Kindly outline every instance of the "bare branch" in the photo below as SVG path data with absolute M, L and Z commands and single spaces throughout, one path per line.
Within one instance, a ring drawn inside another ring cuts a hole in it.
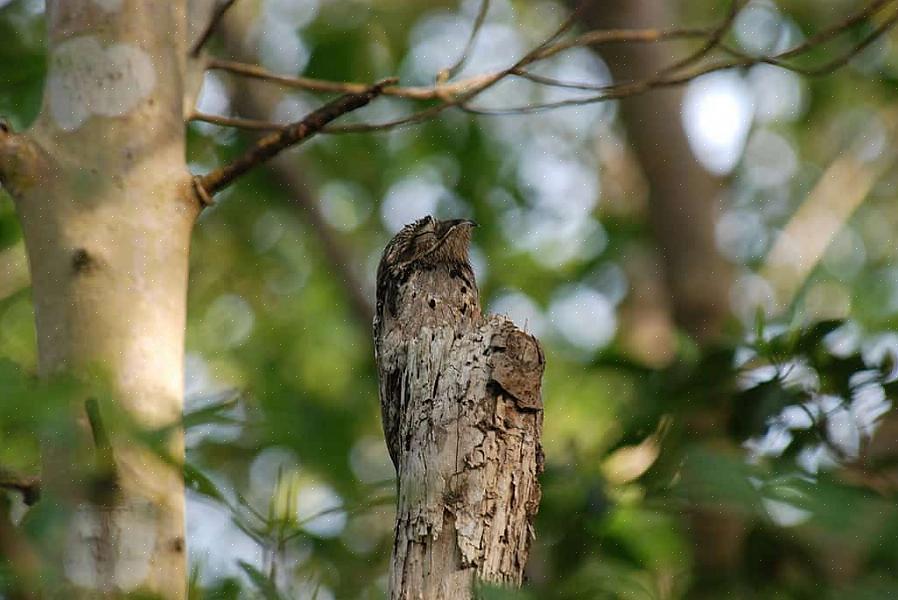
M 556 87 L 566 89 L 570 89 L 594 91 L 600 91 L 607 90 L 609 86 L 605 84 L 565 81 L 550 77 L 533 73 L 525 70 L 518 70 L 514 75 L 548 87 Z
M 725 18 L 713 28 L 643 29 L 619 29 L 591 31 L 566 41 L 557 40 L 574 25 L 576 11 L 546 40 L 506 69 L 474 76 L 452 82 L 440 81 L 429 87 L 385 86 L 382 94 L 416 100 L 436 100 L 440 103 L 399 118 L 379 123 L 360 123 L 323 127 L 320 131 L 327 133 L 357 133 L 387 130 L 424 122 L 453 107 L 458 107 L 470 113 L 484 115 L 505 115 L 528 114 L 570 106 L 577 106 L 623 98 L 644 93 L 653 89 L 681 85 L 708 73 L 762 63 L 771 64 L 806 75 L 824 75 L 839 68 L 898 23 L 898 14 L 892 15 L 845 53 L 817 67 L 809 68 L 793 65 L 785 60 L 800 56 L 836 37 L 855 25 L 869 19 L 897 0 L 875 0 L 865 7 L 792 48 L 773 56 L 751 56 L 722 42 L 746 0 L 733 0 Z M 531 72 L 526 67 L 573 47 L 598 45 L 610 43 L 650 43 L 696 37 L 707 38 L 700 48 L 686 57 L 668 65 L 649 78 L 606 85 L 563 81 Z M 471 106 L 470 101 L 486 90 L 509 76 L 518 76 L 548 87 L 595 91 L 594 95 L 577 97 L 548 103 L 496 109 Z M 321 92 L 361 93 L 365 88 L 363 84 L 276 75 L 254 65 L 215 59 L 209 62 L 209 67 L 302 89 Z M 195 114 L 192 119 L 248 129 L 271 129 L 274 125 L 266 122 Z M 730 59 L 706 64 L 683 71 L 707 58 L 717 48 L 729 55 Z
M 501 109 L 485 109 L 463 104 L 462 109 L 475 114 L 499 116 L 505 115 L 530 114 L 563 107 L 576 106 L 622 98 L 647 92 L 653 89 L 680 85 L 711 72 L 749 66 L 760 63 L 771 64 L 805 75 L 814 76 L 829 74 L 845 64 L 898 23 L 898 11 L 891 16 L 844 54 L 815 68 L 803 68 L 787 63 L 783 59 L 801 55 L 845 31 L 849 27 L 869 17 L 879 9 L 896 0 L 880 0 L 875 8 L 869 6 L 816 36 L 811 37 L 815 42 L 807 41 L 772 57 L 752 57 L 730 47 L 714 43 L 735 57 L 735 60 L 713 63 L 678 76 L 662 76 L 674 71 L 673 67 L 686 61 L 681 61 L 663 69 L 655 77 L 605 86 L 591 87 L 585 84 L 576 84 L 554 80 L 527 73 L 520 75 L 547 85 L 580 89 L 594 89 L 599 93 L 593 96 L 569 99 L 548 103 Z
M 846 64 L 895 25 L 898 21 L 898 12 L 895 12 L 869 34 L 853 45 L 850 49 L 839 56 L 816 67 L 802 67 L 785 62 L 785 59 L 797 56 L 816 46 L 806 42 L 794 48 L 771 57 L 754 58 L 757 62 L 774 65 L 807 76 L 817 76 L 829 74 Z M 857 19 L 850 19 L 836 27 L 828 29 L 817 44 L 821 44 L 836 36 L 855 23 Z M 753 58 L 740 51 L 729 46 L 720 46 L 728 53 L 740 59 L 751 59 Z M 888 4 L 895 0 L 886 0 L 883 4 Z
M 236 0 L 222 0 L 218 5 L 207 26 L 190 52 L 190 56 L 194 58 L 198 57 L 202 49 L 211 37 L 221 20 Z
M 562 41 L 544 49 L 536 56 L 539 61 L 575 47 L 587 47 L 598 46 L 615 43 L 654 43 L 681 39 L 706 37 L 712 33 L 714 29 L 700 28 L 687 28 L 657 29 L 650 28 L 646 29 L 614 29 L 589 31 L 567 41 Z
M 198 112 L 194 112 L 189 118 L 189 121 L 195 121 L 208 123 L 226 127 L 232 127 L 242 129 L 261 131 L 268 131 L 284 129 L 285 125 L 281 123 L 236 117 L 228 117 Z
M 437 79 L 439 81 L 446 81 L 453 77 L 459 72 L 466 62 L 475 43 L 479 32 L 484 22 L 490 6 L 490 0 L 481 0 L 481 4 L 478 13 L 475 18 L 470 35 L 465 47 L 456 62 L 451 66 L 440 72 Z
M 711 30 L 678 28 L 665 30 L 659 29 L 624 29 L 592 31 L 569 40 L 543 47 L 527 63 L 545 59 L 575 47 L 597 46 L 612 43 L 652 43 L 671 40 L 707 36 Z M 294 88 L 323 93 L 360 93 L 367 89 L 367 84 L 352 82 L 339 82 L 310 78 L 278 75 L 256 65 L 215 58 L 208 61 L 208 69 L 226 71 L 237 75 L 259 79 Z M 485 83 L 494 79 L 502 70 L 490 73 L 482 74 L 452 82 L 444 82 L 431 86 L 386 86 L 383 90 L 383 95 L 416 100 L 445 100 L 478 88 Z
M 349 112 L 359 109 L 381 94 L 385 85 L 396 80 L 391 79 L 379 82 L 361 93 L 349 94 L 342 96 L 326 104 L 308 115 L 300 121 L 285 127 L 262 138 L 242 156 L 228 165 L 215 170 L 201 177 L 199 183 L 208 195 L 212 195 L 229 185 L 232 181 L 249 170 L 273 157 L 283 150 L 307 139 L 319 132 L 330 122 Z
M 315 92 L 355 94 L 364 92 L 369 86 L 365 84 L 352 82 L 338 82 L 300 77 L 292 77 L 277 75 L 257 65 L 219 59 L 211 59 L 207 68 L 227 71 L 239 75 L 263 80 L 294 88 Z M 418 100 L 444 100 L 477 88 L 485 82 L 495 77 L 499 72 L 479 75 L 454 82 L 439 84 L 431 87 L 421 86 L 400 87 L 392 85 L 383 87 L 382 95 Z
M 845 19 L 809 37 L 802 43 L 789 50 L 777 55 L 776 58 L 781 59 L 788 59 L 803 53 L 813 47 L 819 46 L 840 35 L 855 25 L 872 17 L 883 8 L 891 4 L 895 4 L 895 0 L 873 0 L 868 6 L 849 16 Z
M 481 115 L 502 116 L 524 114 L 531 114 L 564 107 L 579 106 L 623 98 L 644 93 L 653 89 L 676 86 L 681 85 L 703 75 L 713 72 L 751 65 L 758 61 L 750 59 L 714 63 L 680 76 L 659 78 L 660 77 L 595 87 L 596 91 L 601 92 L 595 95 L 577 98 L 573 98 L 547 103 L 499 109 L 490 109 L 471 106 L 466 104 L 460 106 L 467 112 Z M 571 83 L 559 82 L 563 87 L 571 87 Z
M 730 8 L 726 17 L 714 30 L 703 45 L 694 53 L 662 69 L 658 74 L 659 76 L 668 75 L 679 71 L 687 67 L 697 63 L 710 54 L 721 42 L 723 38 L 731 27 L 738 13 L 747 0 L 732 0 Z

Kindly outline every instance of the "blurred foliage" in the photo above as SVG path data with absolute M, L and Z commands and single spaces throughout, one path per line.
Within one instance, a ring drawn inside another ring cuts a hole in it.
M 397 225 L 425 212 L 478 220 L 474 254 L 484 305 L 507 312 L 541 337 L 547 353 L 544 496 L 525 590 L 482 589 L 482 598 L 882 598 L 898 596 L 898 530 L 895 428 L 888 425 L 898 351 L 890 330 L 898 324 L 895 169 L 887 169 L 863 205 L 841 230 L 784 319 L 763 319 L 767 289 L 756 273 L 772 243 L 835 158 L 848 152 L 867 162 L 892 153 L 896 62 L 893 35 L 873 45 L 835 75 L 814 80 L 760 66 L 738 72 L 736 92 L 748 98 L 747 134 L 731 143 L 738 154 L 723 186 L 718 241 L 736 270 L 731 330 L 721 343 L 704 348 L 677 334 L 671 362 L 647 365 L 629 351 L 627 323 L 640 322 L 639 280 L 660 280 L 645 202 L 615 102 L 530 116 L 480 118 L 454 112 L 415 127 L 379 134 L 321 137 L 290 154 L 314 190 L 326 221 L 356 261 L 351 266 L 370 295 L 378 255 Z M 187 350 L 188 538 L 193 598 L 382 598 L 392 538 L 393 471 L 382 443 L 369 323 L 353 312 L 345 286 L 303 212 L 262 169 L 224 193 L 198 222 L 191 257 Z M 284 36 L 276 50 L 259 46 L 263 64 L 321 78 L 367 81 L 398 73 L 408 83 L 429 83 L 423 74 L 450 63 L 479 3 L 318 2 L 260 2 L 267 34 Z M 64 445 L 71 383 L 37 383 L 32 303 L 27 290 L 0 300 L 0 466 L 34 472 L 42 435 Z M 18 129 L 27 126 L 39 110 L 45 59 L 42 2 L 16 0 L 0 4 L 0 108 Z M 730 41 L 751 50 L 809 36 L 859 5 L 850 1 L 754 0 L 740 17 Z M 528 48 L 567 12 L 558 3 L 494 2 L 482 34 L 489 42 L 472 59 L 472 69 L 507 62 L 508 54 Z M 709 572 L 698 562 L 693 527 L 703 509 L 732 515 L 745 525 L 737 563 L 725 572 Z M 197 172 L 212 167 L 243 149 L 249 138 L 216 126 L 190 125 L 188 157 Z M 579 51 L 548 66 L 564 78 L 607 77 L 598 53 Z M 9 197 L 0 194 L 0 253 L 21 240 Z M 414 108 L 409 102 L 383 98 L 350 119 L 384 119 Z M 717 1 L 685 2 L 682 24 L 707 23 L 720 14 Z M 524 82 L 499 87 L 488 101 L 518 103 L 540 97 Z M 226 112 L 234 82 L 216 74 L 204 100 Z M 290 92 L 277 110 L 292 116 L 322 101 L 312 94 Z M 23 532 L 40 542 L 54 519 L 33 509 L 24 519 Z M 865 23 L 807 60 L 815 64 L 871 27 Z M 23 513 L 19 497 L 9 494 L 13 516 Z M 0 590 L 9 568 L 0 564 Z

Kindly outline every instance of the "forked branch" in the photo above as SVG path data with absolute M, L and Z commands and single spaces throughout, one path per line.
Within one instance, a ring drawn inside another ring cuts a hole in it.
M 845 51 L 818 66 L 808 67 L 794 62 L 857 26 L 876 19 L 883 10 L 896 5 L 896 0 L 875 0 L 838 22 L 785 51 L 769 56 L 753 56 L 740 51 L 725 41 L 745 0 L 733 0 L 724 18 L 714 28 L 620 29 L 590 31 L 568 39 L 559 39 L 570 28 L 571 19 L 561 26 L 548 40 L 505 69 L 446 82 L 446 74 L 457 70 L 455 65 L 443 71 L 433 86 L 384 86 L 381 94 L 419 101 L 434 101 L 438 103 L 400 118 L 378 123 L 357 123 L 321 128 L 324 133 L 357 133 L 391 129 L 419 123 L 434 118 L 448 108 L 457 107 L 472 113 L 486 115 L 526 114 L 557 108 L 602 102 L 640 94 L 659 88 L 681 85 L 710 72 L 762 64 L 771 64 L 806 75 L 825 75 L 844 65 L 898 23 L 898 11 L 889 15 Z M 679 39 L 703 39 L 698 49 L 660 69 L 651 77 L 606 85 L 586 82 L 567 82 L 531 72 L 530 66 L 572 48 L 617 43 L 656 43 Z M 594 95 L 574 97 L 547 103 L 497 108 L 474 107 L 469 102 L 496 83 L 511 77 L 520 77 L 545 87 L 595 91 Z M 255 65 L 212 58 L 207 68 L 314 92 L 358 94 L 365 89 L 364 84 L 277 75 Z M 190 119 L 228 126 L 259 130 L 278 129 L 279 125 L 263 121 L 215 116 L 196 113 Z M 482 25 L 487 3 L 483 2 L 473 27 L 470 45 Z M 727 58 L 709 60 L 715 52 Z M 463 62 L 469 47 L 458 62 Z
M 208 23 L 191 50 L 190 55 L 194 58 L 198 57 L 203 48 L 216 30 L 219 24 L 227 12 L 235 2 L 237 0 L 220 0 L 213 13 Z
M 305 141 L 319 132 L 329 123 L 343 115 L 363 107 L 382 93 L 384 87 L 396 81 L 388 78 L 371 86 L 359 93 L 346 94 L 326 104 L 295 123 L 282 127 L 276 131 L 259 139 L 249 150 L 232 162 L 201 177 L 196 180 L 197 190 L 204 202 L 208 202 L 207 198 L 226 187 L 237 178 L 256 166 L 270 159 L 285 149 Z

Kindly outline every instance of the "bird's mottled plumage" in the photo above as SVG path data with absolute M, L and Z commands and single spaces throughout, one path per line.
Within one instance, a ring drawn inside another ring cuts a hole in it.
M 468 254 L 473 222 L 466 220 L 441 221 L 428 216 L 404 226 L 386 246 L 377 271 L 376 307 L 374 321 L 375 352 L 380 382 L 380 397 L 384 433 L 393 463 L 399 469 L 401 448 L 400 431 L 403 398 L 404 372 L 408 367 L 407 344 L 424 326 L 434 329 L 449 327 L 461 330 L 481 320 L 478 290 Z

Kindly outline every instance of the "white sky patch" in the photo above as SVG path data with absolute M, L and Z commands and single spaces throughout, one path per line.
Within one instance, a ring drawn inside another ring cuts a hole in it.
M 453 65 L 461 56 L 470 36 L 471 18 L 457 14 L 438 13 L 423 19 L 414 27 L 409 36 L 412 49 L 402 68 L 403 79 L 423 84 L 431 82 L 436 73 Z M 464 66 L 457 76 L 461 77 L 507 67 L 509 63 L 509 57 L 518 56 L 525 51 L 524 41 L 516 28 L 505 24 L 488 22 L 483 25 Z
M 570 220 L 587 216 L 598 203 L 600 188 L 594 165 L 587 164 L 577 156 L 569 154 L 556 144 L 531 143 L 526 146 L 522 152 L 517 170 L 517 177 L 519 184 L 526 192 L 528 201 L 536 208 L 552 213 L 559 218 Z
M 579 286 L 565 291 L 551 303 L 549 311 L 551 322 L 562 336 L 572 345 L 585 351 L 595 351 L 609 344 L 613 339 L 616 329 L 616 318 L 613 304 L 602 294 L 587 286 Z
M 746 175 L 753 184 L 760 188 L 772 188 L 786 184 L 795 173 L 798 167 L 798 158 L 792 143 L 783 136 L 768 130 L 760 129 L 752 135 L 745 150 Z
M 850 406 L 850 410 L 861 433 L 868 438 L 872 436 L 877 428 L 881 417 L 891 410 L 892 402 L 887 398 L 884 387 L 877 383 L 869 383 L 852 390 L 852 400 Z
M 286 75 L 296 75 L 303 72 L 311 56 L 311 51 L 297 31 L 297 27 L 288 20 L 284 20 L 277 11 L 266 11 L 255 22 L 245 40 L 245 45 L 248 51 L 256 53 L 262 65 L 273 72 Z
M 703 166 L 713 173 L 721 175 L 729 173 L 736 165 L 740 159 L 751 124 L 754 110 L 751 91 L 737 72 L 718 72 L 699 77 L 688 84 L 684 98 L 682 117 L 685 130 L 692 150 Z
M 296 505 L 297 517 L 302 524 L 303 529 L 313 535 L 324 538 L 336 537 L 341 533 L 346 525 L 347 517 L 345 511 L 339 510 L 343 505 L 343 501 L 333 488 L 325 484 L 315 484 L 306 486 L 300 489 L 297 496 Z
M 112 117 L 124 115 L 137 106 L 155 87 L 156 75 L 149 55 L 137 47 L 126 44 L 115 44 L 104 48 L 93 36 L 73 38 L 62 43 L 55 49 L 51 58 L 47 89 L 51 115 L 59 128 L 65 131 L 75 131 L 92 115 Z
M 381 206 L 381 217 L 388 231 L 393 234 L 399 231 L 403 226 L 429 214 L 435 214 L 441 197 L 448 194 L 448 190 L 441 184 L 415 179 L 407 178 L 399 181 L 390 187 Z
M 755 462 L 762 458 L 780 456 L 793 441 L 793 436 L 788 427 L 780 423 L 773 423 L 767 430 L 764 435 L 752 438 L 743 443 L 743 446 L 749 453 L 750 462 Z
M 748 75 L 748 81 L 754 94 L 756 119 L 761 122 L 794 121 L 803 115 L 807 106 L 807 101 L 803 79 L 797 74 L 780 67 L 764 64 L 759 64 L 751 68 Z
M 762 502 L 771 520 L 780 527 L 790 527 L 799 525 L 809 520 L 812 516 L 811 512 L 786 502 L 767 498 L 763 498 Z
M 767 249 L 769 242 L 768 230 L 759 212 L 742 208 L 733 208 L 726 211 L 717 223 L 715 229 L 715 234 L 718 250 L 728 258 L 738 263 L 745 263 L 762 257 Z
M 860 430 L 854 417 L 846 408 L 840 408 L 827 415 L 826 426 L 826 434 L 832 444 L 840 450 L 847 459 L 852 459 L 858 456 L 860 448 Z
M 735 21 L 733 28 L 737 39 L 744 50 L 754 55 L 764 55 L 781 51 L 793 38 L 788 22 L 783 18 L 775 4 L 769 0 L 754 0 L 741 10 Z
M 186 521 L 189 558 L 191 566 L 199 565 L 200 581 L 207 584 L 219 579 L 231 576 L 246 578 L 237 561 L 245 561 L 261 569 L 263 553 L 261 547 L 244 533 L 234 524 L 232 516 L 228 509 L 209 501 L 189 490 L 186 495 Z
M 590 280 L 594 287 L 616 306 L 620 304 L 627 295 L 629 288 L 629 284 L 627 276 L 623 268 L 616 263 L 608 262 L 598 268 L 590 278 Z
M 823 339 L 823 343 L 829 353 L 840 358 L 845 358 L 857 351 L 860 346 L 862 333 L 859 326 L 856 322 L 850 321 L 840 327 L 827 334 Z
M 197 111 L 205 113 L 223 115 L 227 114 L 230 108 L 230 97 L 229 92 L 221 77 L 216 73 L 207 71 L 204 76 L 203 82 L 197 104 Z
M 540 307 L 527 295 L 518 291 L 502 294 L 491 303 L 489 312 L 507 316 L 519 327 L 539 337 L 543 335 L 546 329 L 546 319 Z
M 890 332 L 885 333 L 873 336 L 862 345 L 862 355 L 865 365 L 872 367 L 881 368 L 885 366 L 891 366 L 890 372 L 886 374 L 885 381 L 890 382 L 898 378 L 898 333 Z
M 253 461 L 250 470 L 250 484 L 251 490 L 260 492 L 268 497 L 278 482 L 279 477 L 286 473 L 297 471 L 299 467 L 299 462 L 294 452 L 288 448 L 275 446 L 262 450 Z
M 185 413 L 217 405 L 235 396 L 235 390 L 217 379 L 204 358 L 198 353 L 187 353 L 184 363 L 185 369 Z M 235 441 L 241 434 L 243 426 L 239 423 L 229 423 L 209 422 L 195 425 L 185 431 L 185 443 L 189 449 L 208 439 L 220 442 Z M 245 417 L 245 408 L 240 402 L 234 406 L 222 411 L 222 415 L 240 421 Z

